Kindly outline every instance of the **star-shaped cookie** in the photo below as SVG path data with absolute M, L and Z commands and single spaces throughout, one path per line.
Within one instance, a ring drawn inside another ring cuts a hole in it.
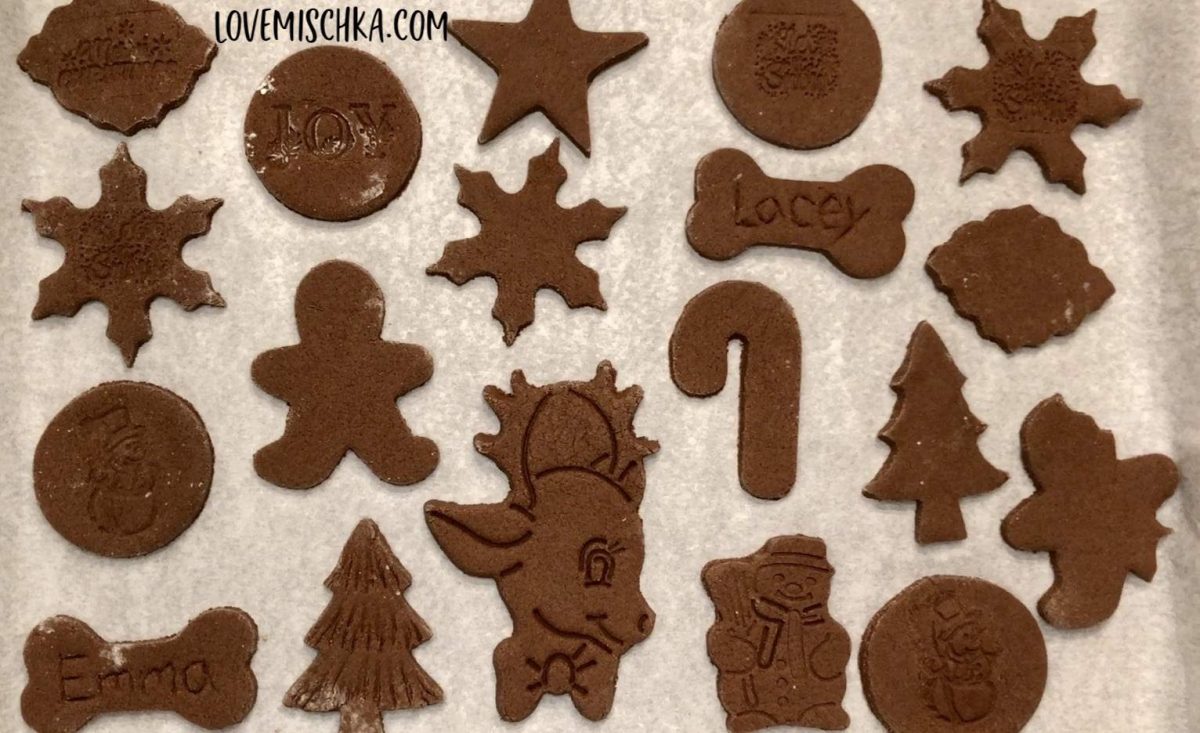
M 534 0 L 525 19 L 515 23 L 472 20 L 455 20 L 450 23 L 450 33 L 498 73 L 498 82 L 479 140 L 483 145 L 526 116 L 539 110 L 588 157 L 591 144 L 588 111 L 588 87 L 592 79 L 606 69 L 626 59 L 648 44 L 645 34 L 630 32 L 603 33 L 583 30 L 574 22 L 568 0 Z
M 984 126 L 979 135 L 964 145 L 963 181 L 980 172 L 996 173 L 1014 150 L 1025 150 L 1038 162 L 1048 182 L 1063 183 L 1078 194 L 1085 193 L 1084 165 L 1087 157 L 1073 142 L 1072 133 L 1081 123 L 1107 127 L 1141 106 L 1141 100 L 1127 99 L 1115 85 L 1097 86 L 1085 81 L 1080 68 L 1096 44 L 1094 32 L 1095 10 L 1081 17 L 1061 17 L 1048 37 L 1036 41 L 1028 35 L 1019 12 L 1004 7 L 996 0 L 984 0 L 984 14 L 978 32 L 991 57 L 983 69 L 954 68 L 942 78 L 925 84 L 926 90 L 940 99 L 945 108 L 952 111 L 967 110 L 980 114 Z
M 133 365 L 140 347 L 151 338 L 150 303 L 159 296 L 173 299 L 189 312 L 203 305 L 223 307 L 225 302 L 212 286 L 209 274 L 190 268 L 181 258 L 182 247 L 190 240 L 208 233 L 214 213 L 223 204 L 220 199 L 197 200 L 187 195 L 176 200 L 168 209 L 158 210 L 149 207 L 146 198 L 146 172 L 131 160 L 126 145 L 120 144 L 113 159 L 100 170 L 101 197 L 92 208 L 81 209 L 62 196 L 42 202 L 25 199 L 21 208 L 34 216 L 38 234 L 58 241 L 65 249 L 65 259 L 59 270 L 42 280 L 32 318 L 37 321 L 52 315 L 73 317 L 83 305 L 98 300 L 109 309 L 108 337 L 119 347 L 128 366 Z

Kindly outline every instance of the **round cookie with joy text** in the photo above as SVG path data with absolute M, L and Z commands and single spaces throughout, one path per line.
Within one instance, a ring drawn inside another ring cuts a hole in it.
M 384 208 L 405 190 L 420 157 L 422 136 L 419 116 L 403 85 L 382 60 L 364 52 L 339 46 L 316 46 L 288 57 L 270 72 L 252 97 L 244 123 L 245 153 L 256 174 L 276 200 L 305 217 L 329 221 L 347 221 L 362 218 Z

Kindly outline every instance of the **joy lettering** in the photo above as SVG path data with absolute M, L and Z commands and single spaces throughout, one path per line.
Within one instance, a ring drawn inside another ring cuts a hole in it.
M 276 104 L 276 137 L 272 146 L 287 153 L 272 159 L 286 166 L 301 152 L 322 159 L 338 158 L 357 148 L 364 157 L 375 158 L 386 157 L 386 145 L 396 133 L 395 115 L 398 104 L 391 102 L 378 103 L 351 102 L 343 107 L 325 106 L 299 111 L 291 104 Z

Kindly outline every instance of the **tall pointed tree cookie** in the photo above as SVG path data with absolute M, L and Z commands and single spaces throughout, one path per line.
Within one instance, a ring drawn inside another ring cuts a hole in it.
M 285 695 L 284 705 L 310 712 L 341 711 L 340 733 L 384 733 L 383 711 L 419 708 L 441 702 L 443 695 L 439 686 L 414 659 L 412 650 L 432 637 L 428 626 L 403 598 L 412 580 L 373 521 L 361 520 L 343 549 L 339 562 L 325 582 L 334 597 L 304 640 L 307 645 L 318 651 L 318 656 Z
M 892 388 L 898 396 L 892 417 L 878 435 L 892 450 L 883 467 L 863 491 L 864 495 L 876 500 L 917 502 L 916 541 L 922 544 L 963 540 L 967 535 L 959 503 L 961 498 L 993 491 L 1007 480 L 1007 474 L 991 465 L 978 449 L 977 440 L 987 427 L 972 414 L 962 394 L 965 380 L 934 328 L 922 321 L 913 332 L 904 361 L 892 380 Z
M 1088 628 L 1110 617 L 1118 607 L 1127 574 L 1131 573 L 1149 582 L 1157 572 L 1157 543 L 1170 532 L 1156 520 L 1157 509 L 1175 493 L 1180 477 L 1175 463 L 1166 455 L 1152 454 L 1118 460 L 1113 433 L 1100 428 L 1091 416 L 1072 410 L 1059 394 L 1040 403 L 1026 418 L 1021 429 L 1022 458 L 1037 491 L 1018 505 L 1003 521 L 1002 533 L 1006 543 L 1019 550 L 1050 553 L 1055 581 L 1039 602 L 1039 614 L 1053 626 L 1066 629 Z

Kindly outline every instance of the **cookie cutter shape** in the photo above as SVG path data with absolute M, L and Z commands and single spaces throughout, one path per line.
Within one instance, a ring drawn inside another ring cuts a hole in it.
M 711 260 L 726 260 L 737 256 L 752 246 L 766 245 L 821 252 L 842 272 L 854 278 L 875 278 L 890 273 L 899 263 L 907 245 L 902 223 L 912 209 L 915 195 L 913 184 L 906 174 L 892 166 L 876 165 L 863 168 L 839 182 L 806 182 L 772 178 L 765 175 L 752 158 L 738 150 L 722 149 L 705 156 L 696 167 L 695 202 L 688 214 L 686 231 L 689 243 L 697 253 Z
M 401 82 L 383 61 L 365 52 L 341 46 L 316 46 L 293 54 L 275 66 L 251 98 L 244 122 L 244 149 L 251 166 L 270 194 L 290 209 L 308 218 L 341 222 L 362 218 L 383 209 L 403 192 L 415 170 L 423 146 L 420 116 Z
M 1008 475 L 994 467 L 980 452 L 976 442 L 987 426 L 973 414 L 961 390 L 966 381 L 936 330 L 923 320 L 914 331 L 901 366 L 893 377 L 891 385 L 898 398 L 892 416 L 878 436 L 891 450 L 885 463 L 862 493 L 869 498 L 884 501 L 916 501 L 916 542 L 923 544 L 964 540 L 967 534 L 959 502 L 963 498 L 993 491 L 1007 481 Z
M 834 568 L 827 560 L 824 541 L 802 535 L 775 537 L 751 556 L 707 562 L 701 574 L 704 586 L 716 609 L 716 619 L 706 635 L 709 658 L 718 670 L 717 688 L 729 731 L 741 733 L 782 725 L 828 730 L 847 730 L 851 720 L 841 704 L 847 688 L 845 670 L 852 650 L 848 633 L 831 615 L 828 604 Z
M 432 637 L 430 628 L 408 603 L 404 595 L 413 580 L 372 519 L 362 519 L 346 543 L 337 565 L 324 583 L 334 597 L 304 640 L 318 655 L 286 693 L 283 705 L 311 712 L 340 712 L 340 733 L 384 733 L 383 711 L 421 708 L 442 702 L 443 691 L 413 657 L 412 650 Z
M 796 479 L 801 362 L 801 334 L 793 310 L 784 298 L 760 282 L 726 281 L 707 288 L 687 303 L 677 322 L 668 347 L 672 379 L 680 390 L 692 397 L 709 397 L 721 392 L 727 380 L 727 350 L 729 340 L 742 341 L 738 442 L 738 472 L 743 489 L 759 499 L 780 499 L 790 491 Z
M 946 243 L 931 250 L 925 268 L 939 290 L 946 294 L 959 315 L 972 321 L 980 335 L 1010 353 L 1022 347 L 1038 347 L 1053 337 L 1072 334 L 1089 315 L 1101 308 L 1116 291 L 1104 272 L 1092 264 L 1081 241 L 1065 233 L 1056 221 L 1030 206 L 992 212 L 986 219 L 962 225 Z
M 859 663 L 865 696 L 873 712 L 891 733 L 1019 733 L 1036 712 L 1043 694 L 1049 668 L 1042 630 L 1031 613 L 1006 590 L 981 579 L 957 576 L 930 576 L 917 581 L 889 601 L 870 621 L 860 645 Z
M 658 450 L 658 444 L 635 434 L 632 420 L 643 396 L 638 386 L 617 390 L 615 368 L 603 361 L 592 380 L 531 386 L 520 371 L 513 374 L 511 394 L 490 386 L 483 395 L 501 422 L 499 434 L 475 436 L 475 449 L 494 462 L 509 477 L 509 495 L 499 503 L 466 505 L 431 500 L 425 506 L 426 521 L 435 539 L 453 563 L 470 576 L 493 578 L 513 620 L 513 634 L 498 645 L 494 655 L 497 707 L 503 720 L 520 721 L 532 714 L 545 694 L 569 695 L 577 710 L 588 720 L 605 718 L 614 702 L 620 657 L 651 634 L 655 616 L 639 589 L 644 553 L 642 522 L 639 511 L 645 487 L 644 459 Z
M 142 711 L 172 711 L 196 725 L 209 729 L 227 728 L 244 720 L 255 703 L 258 685 L 250 664 L 258 645 L 258 627 L 247 613 L 233 607 L 205 610 L 177 634 L 156 640 L 108 643 L 83 622 L 65 615 L 44 620 L 28 636 L 23 654 L 29 678 L 21 697 L 22 717 L 38 733 L 74 733 L 100 714 Z
M 158 125 L 170 111 L 187 100 L 200 76 L 210 68 L 218 46 L 198 28 L 187 24 L 172 7 L 152 0 L 74 0 L 51 11 L 41 31 L 30 39 L 17 58 L 19 67 L 37 82 L 49 86 L 58 102 L 66 109 L 84 117 L 98 127 L 132 135 L 141 130 Z
M 1174 494 L 1181 477 L 1173 460 L 1157 453 L 1118 460 L 1114 434 L 1100 428 L 1090 416 L 1071 409 L 1059 394 L 1040 403 L 1026 418 L 1021 429 L 1022 457 L 1036 491 L 1011 511 L 1002 524 L 1002 536 L 1014 549 L 1050 553 L 1055 580 L 1037 606 L 1043 618 L 1056 628 L 1075 629 L 1091 627 L 1111 617 L 1118 607 L 1127 575 L 1131 573 L 1148 582 L 1157 574 L 1157 544 L 1170 532 L 1156 520 L 1157 509 Z
M 613 226 L 627 213 L 624 207 L 607 207 L 594 198 L 568 209 L 559 205 L 556 198 L 568 175 L 559 158 L 560 142 L 556 139 L 547 150 L 529 161 L 526 181 L 520 192 L 510 193 L 501 189 L 490 172 L 475 172 L 456 165 L 455 173 L 460 183 L 459 204 L 472 212 L 482 224 L 476 237 L 448 242 L 439 261 L 427 268 L 427 275 L 444 277 L 459 286 L 479 277 L 490 277 L 496 281 L 497 294 L 491 315 L 502 324 L 505 344 L 511 346 L 523 330 L 534 322 L 536 294 L 541 288 L 556 291 L 571 308 L 591 307 L 603 311 L 607 306 L 599 285 L 599 275 L 576 258 L 576 248 L 583 243 L 607 239 Z
M 817 149 L 835 144 L 856 130 L 873 106 L 882 78 L 882 55 L 877 36 L 866 14 L 851 0 L 742 0 L 720 24 L 713 51 L 713 72 L 718 92 L 728 109 L 747 130 L 770 143 L 793 149 Z
M 646 35 L 634 32 L 593 32 L 579 28 L 572 16 L 569 0 L 532 0 L 527 16 L 516 23 L 461 19 L 450 21 L 450 32 L 461 44 L 475 54 L 497 73 L 498 81 L 479 139 L 482 146 L 528 115 L 539 111 L 588 157 L 591 152 L 588 95 L 590 82 L 600 73 L 632 56 L 648 44 Z
M 1081 67 L 1097 43 L 1094 33 L 1095 9 L 1081 17 L 1061 17 L 1048 37 L 1036 41 L 1028 35 L 1019 12 L 1004 7 L 996 0 L 983 0 L 984 14 L 977 33 L 989 52 L 989 62 L 981 69 L 954 68 L 940 79 L 924 85 L 950 111 L 968 110 L 981 115 L 983 130 L 963 146 L 964 164 L 960 180 L 965 181 L 979 172 L 997 173 L 1014 150 L 1026 150 L 1039 164 L 1047 181 L 1064 184 L 1080 195 L 1086 192 L 1084 173 L 1086 157 L 1071 139 L 1074 131 L 1081 123 L 1108 127 L 1143 105 L 1139 99 L 1127 99 L 1115 85 L 1099 86 L 1088 83 L 1081 74 Z
M 176 301 L 188 312 L 203 306 L 224 307 L 224 300 L 213 288 L 209 274 L 189 267 L 180 256 L 184 244 L 209 232 L 212 218 L 223 202 L 219 199 L 197 200 L 184 195 L 163 211 L 150 208 L 146 199 L 147 172 L 131 160 L 126 145 L 120 144 L 113 159 L 100 169 L 101 193 L 98 203 L 82 210 L 62 196 L 45 201 L 23 200 L 21 209 L 33 215 L 38 234 L 59 241 L 66 253 L 61 267 L 39 283 L 39 297 L 32 314 L 34 321 L 54 315 L 73 317 L 85 303 L 100 301 L 109 310 L 108 336 L 120 349 L 128 367 L 133 365 L 141 346 L 151 339 L 150 304 L 160 296 Z
M 132 557 L 148 554 L 170 543 L 191 526 L 206 504 L 213 476 L 213 448 L 203 421 L 190 403 L 164 388 L 141 382 L 107 382 L 77 396 L 53 418 L 40 439 L 34 454 L 33 477 L 37 501 L 48 522 L 65 538 L 82 549 L 108 557 Z
M 254 454 L 255 470 L 262 478 L 286 489 L 309 489 L 325 481 L 351 450 L 382 480 L 399 487 L 421 482 L 435 469 L 439 458 L 437 446 L 428 438 L 413 435 L 396 404 L 398 398 L 428 382 L 433 373 L 433 359 L 422 346 L 387 341 L 382 338 L 385 308 L 382 290 L 366 270 L 349 262 L 334 260 L 315 266 L 302 280 L 297 289 L 294 311 L 301 342 L 262 353 L 252 362 L 252 379 L 260 389 L 290 405 L 283 436 Z

